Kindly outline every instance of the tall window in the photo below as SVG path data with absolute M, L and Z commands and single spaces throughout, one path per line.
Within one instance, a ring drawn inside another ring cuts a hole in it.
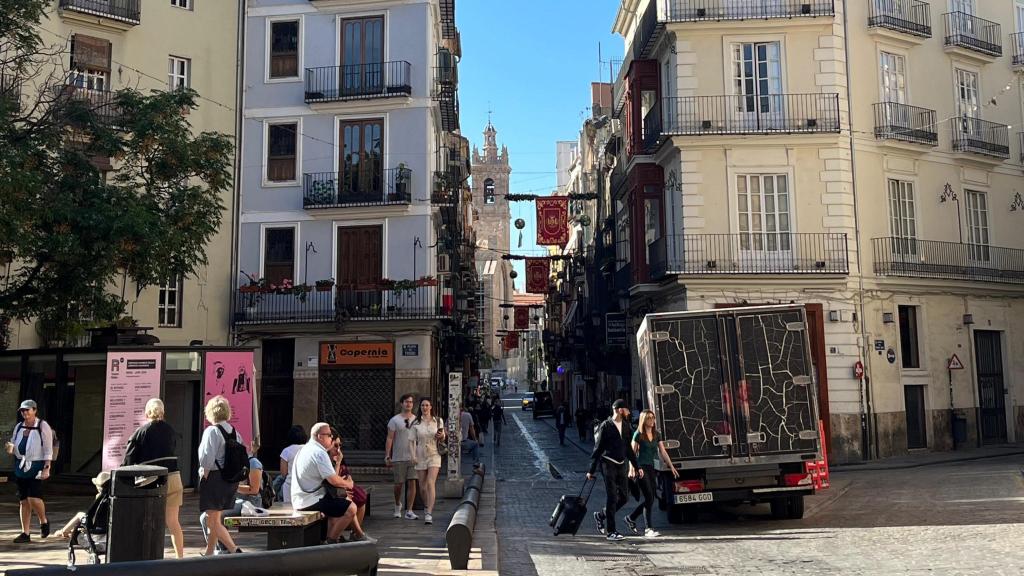
M 384 187 L 383 121 L 378 119 L 341 122 L 340 126 L 341 138 L 343 145 L 340 165 L 342 169 L 340 193 L 353 200 L 380 202 L 385 192 Z
M 900 305 L 898 310 L 902 367 L 915 369 L 920 368 L 919 339 L 918 306 Z
M 269 124 L 267 128 L 266 171 L 266 181 L 271 182 L 294 182 L 297 178 L 297 154 L 298 124 L 294 122 Z
M 970 245 L 970 257 L 977 261 L 989 261 L 989 233 L 987 195 L 982 192 L 965 190 L 968 227 L 968 241 Z
M 172 6 L 188 10 L 192 10 L 192 0 L 171 0 L 171 4 Z
M 738 221 L 740 248 L 744 251 L 792 251 L 790 204 L 787 174 L 757 174 L 755 175 L 737 175 L 737 191 Z
M 952 12 L 961 12 L 970 15 L 974 15 L 975 11 L 975 5 L 974 0 L 950 0 L 950 8 Z
M 163 327 L 181 327 L 181 312 L 183 289 L 183 284 L 181 276 L 166 281 L 159 286 L 158 307 L 158 326 Z
M 186 58 L 171 56 L 168 59 L 168 90 L 176 90 L 190 87 L 191 60 Z
M 883 102 L 890 102 L 903 104 L 907 103 L 906 88 L 906 83 L 905 60 L 903 56 L 886 52 L 881 52 L 880 59 L 881 77 Z
M 898 254 L 916 254 L 916 227 L 914 186 L 912 182 L 890 179 L 889 184 L 890 226 L 891 235 L 894 239 L 894 251 Z
M 646 249 L 644 254 L 647 264 L 651 263 L 651 253 L 650 246 L 661 238 L 661 201 L 657 198 L 646 198 L 644 202 L 645 245 Z M 656 191 L 657 187 L 647 186 L 645 189 L 645 194 L 649 194 Z
M 299 30 L 300 24 L 298 20 L 279 21 L 270 23 L 270 50 L 269 79 L 295 78 L 299 77 Z
M 495 185 L 493 179 L 488 178 L 484 182 L 484 204 L 495 204 L 496 200 L 495 195 Z
M 280 285 L 284 280 L 295 281 L 296 274 L 295 265 L 296 230 L 294 227 L 265 229 L 263 275 L 268 283 Z
M 735 120 L 745 124 L 752 122 L 761 127 L 765 122 L 783 122 L 782 88 L 781 50 L 778 42 L 767 43 L 736 43 L 732 45 L 732 52 L 734 85 L 733 90 L 734 98 L 733 110 L 739 115 Z
M 384 17 L 369 17 L 342 20 L 341 56 L 342 70 L 342 88 L 344 93 L 349 94 L 373 93 L 381 89 L 384 84 L 383 72 L 384 50 Z

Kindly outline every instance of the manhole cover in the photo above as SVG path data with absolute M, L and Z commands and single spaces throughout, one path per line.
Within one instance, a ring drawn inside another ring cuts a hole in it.
M 588 562 L 624 562 L 634 564 L 648 564 L 649 560 L 646 555 L 634 553 L 610 553 L 606 555 L 585 555 L 576 557 L 580 560 Z

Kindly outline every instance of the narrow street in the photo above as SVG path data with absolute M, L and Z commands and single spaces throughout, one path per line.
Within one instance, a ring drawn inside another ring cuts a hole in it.
M 629 574 L 641 575 L 796 574 L 1017 574 L 1024 565 L 1024 553 L 1017 544 L 1024 535 L 1019 520 L 1024 509 L 1023 458 L 1016 456 L 900 470 L 867 471 L 845 470 L 833 473 L 834 488 L 808 502 L 808 517 L 800 521 L 772 521 L 767 505 L 714 510 L 695 525 L 669 525 L 665 513 L 656 511 L 656 527 L 664 536 L 653 541 L 634 536 L 621 543 L 607 543 L 597 532 L 589 516 L 577 536 L 553 536 L 547 522 L 560 494 L 579 491 L 589 460 L 585 444 L 560 446 L 551 419 L 533 420 L 531 412 L 521 410 L 518 394 L 506 397 L 508 422 L 501 447 L 493 447 L 488 436 L 487 454 L 493 453 L 498 495 L 498 530 L 501 573 L 510 575 Z M 600 484 L 591 498 L 590 512 L 598 509 L 605 498 Z M 570 429 L 566 438 L 576 440 L 575 430 Z

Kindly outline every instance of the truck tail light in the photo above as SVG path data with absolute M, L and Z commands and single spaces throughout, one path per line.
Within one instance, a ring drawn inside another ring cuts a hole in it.
M 700 480 L 680 480 L 674 482 L 675 493 L 689 493 L 702 492 L 704 489 L 704 483 Z
M 813 482 L 812 473 L 806 473 L 790 474 L 783 474 L 783 486 L 790 487 L 812 486 Z

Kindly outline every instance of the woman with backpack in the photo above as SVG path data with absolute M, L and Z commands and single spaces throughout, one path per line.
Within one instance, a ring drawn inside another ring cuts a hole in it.
M 16 458 L 14 474 L 20 506 L 21 533 L 14 539 L 14 543 L 27 543 L 31 541 L 30 532 L 31 516 L 34 511 L 40 523 L 40 537 L 45 539 L 50 534 L 50 527 L 46 515 L 43 497 L 43 481 L 49 478 L 51 462 L 53 458 L 54 437 L 51 427 L 37 415 L 38 406 L 35 401 L 28 399 L 22 402 L 19 408 L 19 423 L 15 426 L 11 439 L 6 445 L 6 452 Z
M 165 519 L 165 523 L 172 540 L 172 544 L 177 558 L 184 558 L 184 536 L 179 520 L 179 511 L 183 501 L 183 486 L 180 476 L 176 448 L 177 432 L 165 420 L 165 406 L 160 398 L 152 398 L 145 405 L 145 415 L 149 421 L 137 428 L 129 440 L 122 465 L 151 465 L 164 467 L 168 470 Z
M 231 416 L 231 408 L 226 398 L 219 395 L 209 399 L 204 411 L 205 416 L 210 425 L 205 429 L 198 449 L 199 465 L 199 508 L 207 517 L 211 533 L 203 557 L 214 554 L 216 543 L 220 542 L 226 549 L 235 553 L 241 552 L 222 523 L 223 511 L 234 507 L 235 493 L 239 483 L 245 475 L 247 457 L 242 439 L 228 421 Z M 238 452 L 241 447 L 241 460 Z
M 264 477 L 265 473 L 263 464 L 255 455 L 260 447 L 255 440 L 250 444 L 247 479 L 237 485 L 233 507 L 223 510 L 222 517 L 242 516 L 244 507 L 247 502 L 257 508 L 267 508 L 273 503 L 270 494 L 265 491 Z M 210 539 L 209 516 L 205 511 L 200 516 L 200 522 L 204 537 L 209 544 Z M 215 542 L 215 554 L 225 554 L 229 549 L 219 542 Z

